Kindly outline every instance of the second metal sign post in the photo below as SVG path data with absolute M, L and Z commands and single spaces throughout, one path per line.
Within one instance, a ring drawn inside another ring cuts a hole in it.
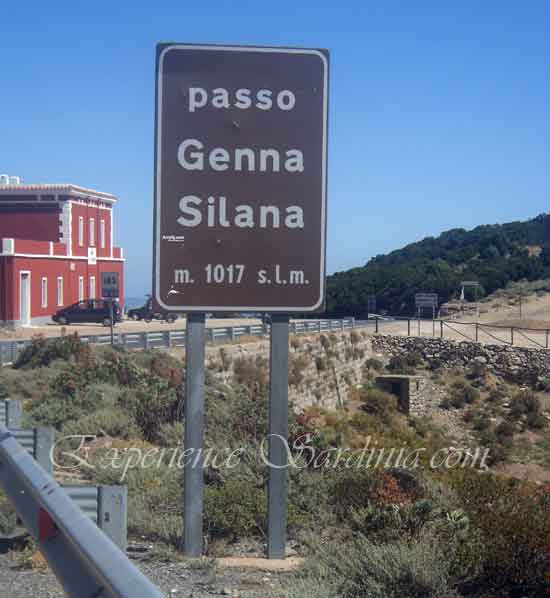
M 188 313 L 186 367 L 185 448 L 203 451 L 204 385 L 204 312 L 259 312 L 272 314 L 269 426 L 269 455 L 271 460 L 269 488 L 268 557 L 284 557 L 287 485 L 286 456 L 281 451 L 288 432 L 288 313 L 309 313 L 324 309 L 325 280 L 328 80 L 328 51 L 314 49 L 162 44 L 157 49 L 155 165 L 154 254 L 153 288 L 155 301 L 164 310 Z M 202 552 L 202 462 L 185 469 L 184 540 L 186 554 L 196 556 Z

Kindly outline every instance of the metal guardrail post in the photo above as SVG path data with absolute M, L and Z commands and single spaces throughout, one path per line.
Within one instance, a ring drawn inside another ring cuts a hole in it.
M 479 339 L 479 324 L 477 321 L 475 324 L 475 339 L 477 343 Z
M 94 522 L 73 503 L 63 490 L 18 443 L 4 426 L 0 426 L 0 483 L 8 496 L 13 502 L 20 517 L 36 540 L 41 551 L 70 598 L 99 596 L 113 598 L 165 598 L 158 588 L 134 566 L 122 551 L 104 534 L 98 529 Z
M 409 317 L 407 320 L 407 336 L 409 336 L 410 338 L 411 332 L 411 321 Z
M 53 465 L 51 457 L 51 453 L 55 440 L 55 430 L 51 427 L 40 427 L 34 429 L 35 439 L 35 446 L 34 457 L 39 465 L 49 474 L 53 476 Z
M 513 347 L 514 343 L 514 327 L 511 327 L 511 344 Z
M 144 332 L 143 335 L 143 346 L 144 350 L 148 350 L 149 348 L 149 343 L 148 332 Z
M 22 416 L 22 402 L 17 400 L 5 399 L 6 419 L 6 427 L 11 428 L 21 428 Z
M 375 333 L 378 333 L 379 331 L 379 320 L 377 316 L 375 319 Z
M 549 344 L 550 330 L 547 329 L 546 332 L 546 348 L 549 348 Z
M 440 338 L 443 338 L 444 334 L 444 325 L 443 321 L 440 321 Z
M 124 553 L 127 547 L 127 505 L 128 503 L 126 486 L 111 486 L 103 485 L 98 487 L 98 525 Z

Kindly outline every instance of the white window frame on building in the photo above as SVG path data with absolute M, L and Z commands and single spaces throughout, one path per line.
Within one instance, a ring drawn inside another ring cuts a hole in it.
M 63 277 L 58 275 L 57 280 L 57 306 L 59 307 L 63 306 Z
M 90 217 L 89 222 L 89 245 L 91 246 L 95 246 L 95 219 Z
M 89 281 L 89 298 L 93 300 L 96 296 L 96 277 L 94 276 L 90 276 Z
M 48 304 L 48 298 L 47 281 L 47 277 L 43 276 L 41 279 L 41 307 L 43 308 L 47 308 Z
M 84 218 L 81 216 L 79 216 L 78 227 L 78 238 L 79 246 L 83 246 L 84 244 Z
M 79 302 L 84 300 L 84 277 L 79 275 L 78 280 L 78 300 Z
M 105 219 L 101 219 L 100 222 L 100 245 L 101 249 L 105 249 L 106 245 L 106 234 L 105 223 Z

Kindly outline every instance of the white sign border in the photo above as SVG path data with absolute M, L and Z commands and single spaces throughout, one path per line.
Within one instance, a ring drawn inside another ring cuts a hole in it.
M 189 312 L 222 312 L 237 311 L 286 313 L 291 312 L 309 313 L 315 311 L 322 305 L 325 293 L 326 279 L 326 221 L 327 199 L 327 155 L 328 141 L 327 136 L 328 114 L 328 59 L 322 51 L 313 49 L 266 47 L 258 46 L 195 45 L 191 44 L 170 44 L 163 48 L 158 59 L 156 110 L 156 150 L 155 173 L 155 217 L 156 221 L 155 234 L 155 286 L 154 290 L 155 298 L 159 305 L 168 311 Z M 255 306 L 204 306 L 168 305 L 159 297 L 160 287 L 161 194 L 162 132 L 162 81 L 164 58 L 167 53 L 172 50 L 189 50 L 217 51 L 262 52 L 315 55 L 321 58 L 324 68 L 323 97 L 323 136 L 322 159 L 322 196 L 321 229 L 320 297 L 314 305 L 305 307 Z

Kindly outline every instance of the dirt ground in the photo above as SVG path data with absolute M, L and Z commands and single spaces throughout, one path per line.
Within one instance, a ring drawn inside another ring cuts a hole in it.
M 515 346 L 538 348 L 545 347 L 547 342 L 547 335 L 546 330 L 550 330 L 550 293 L 539 297 L 534 295 L 523 299 L 522 318 L 519 317 L 519 305 L 503 305 L 502 300 L 496 300 L 480 304 L 481 312 L 478 319 L 474 314 L 448 320 L 443 325 L 438 321 L 425 320 L 423 321 L 411 320 L 410 329 L 411 336 L 440 337 L 443 326 L 443 338 L 459 341 L 476 341 L 476 322 L 483 325 L 478 328 L 477 336 L 478 342 L 486 344 L 511 344 L 512 338 L 511 327 L 515 328 L 513 342 Z M 400 335 L 408 335 L 408 326 L 407 321 L 379 321 L 379 332 L 383 334 Z
M 137 564 L 143 573 L 164 592 L 167 597 L 196 598 L 207 598 L 213 596 L 231 596 L 235 598 L 265 598 L 281 587 L 281 582 L 289 573 L 285 571 L 270 571 L 258 569 L 225 567 L 207 559 L 202 562 L 167 560 L 162 561 L 154 560 Z M 57 580 L 47 567 L 39 569 L 28 569 L 17 566 L 18 554 L 0 554 L 0 597 L 5 598 L 60 598 L 66 596 Z

